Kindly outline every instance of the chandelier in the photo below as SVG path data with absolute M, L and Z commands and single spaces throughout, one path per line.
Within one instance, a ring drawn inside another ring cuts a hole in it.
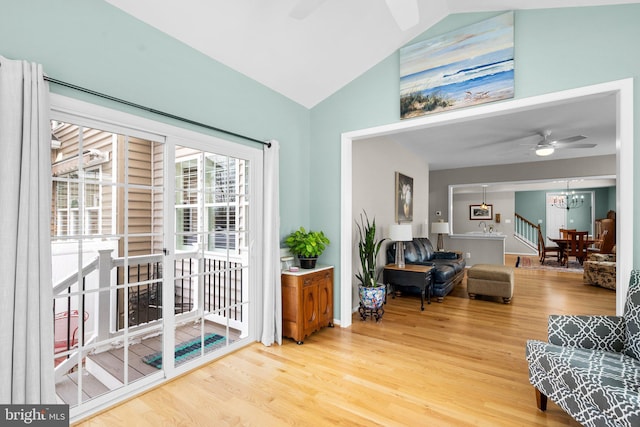
M 569 184 L 567 181 L 567 191 L 553 197 L 552 206 L 562 209 L 568 210 L 578 208 L 582 206 L 584 202 L 584 195 L 580 195 L 575 194 L 575 191 L 569 191 Z

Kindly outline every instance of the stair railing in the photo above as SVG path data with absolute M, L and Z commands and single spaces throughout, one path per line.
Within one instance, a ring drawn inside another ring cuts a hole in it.
M 515 236 L 528 245 L 538 251 L 538 235 L 540 229 L 540 225 L 532 222 L 523 217 L 515 212 L 515 226 L 514 224 L 515 232 Z

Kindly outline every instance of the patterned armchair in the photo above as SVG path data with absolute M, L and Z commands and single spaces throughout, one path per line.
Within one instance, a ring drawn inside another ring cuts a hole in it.
M 583 263 L 583 283 L 614 290 L 616 289 L 616 254 L 614 253 L 608 254 L 592 253 L 587 256 L 587 260 Z
M 538 409 L 545 411 L 548 397 L 584 426 L 640 426 L 640 270 L 633 270 L 623 317 L 613 316 L 586 316 L 550 315 L 548 326 L 548 343 L 530 339 L 526 345 L 526 356 L 529 366 L 530 383 L 535 387 Z

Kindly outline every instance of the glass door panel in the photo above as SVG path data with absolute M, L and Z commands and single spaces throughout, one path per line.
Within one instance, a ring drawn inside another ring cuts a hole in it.
M 175 301 L 176 305 L 175 354 L 175 365 L 179 366 L 230 344 L 247 335 L 248 328 L 248 316 L 244 313 L 248 307 L 249 250 L 246 235 L 249 210 L 247 181 L 250 161 L 200 150 L 178 145 L 175 149 L 175 191 L 174 198 L 175 220 Z
M 147 357 L 162 350 L 163 220 L 163 174 L 164 144 L 120 131 L 105 130 L 52 120 L 52 133 L 60 144 L 52 148 L 52 219 L 51 225 L 53 273 L 56 391 L 59 397 L 75 411 L 77 407 L 107 393 L 120 392 L 136 381 L 163 372 L 145 361 Z

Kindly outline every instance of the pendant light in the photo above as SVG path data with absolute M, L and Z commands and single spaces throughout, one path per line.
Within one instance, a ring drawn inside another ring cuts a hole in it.
M 484 185 L 482 186 L 483 190 L 483 196 L 481 208 L 484 209 L 488 209 L 488 205 L 486 203 L 486 189 L 487 185 Z

